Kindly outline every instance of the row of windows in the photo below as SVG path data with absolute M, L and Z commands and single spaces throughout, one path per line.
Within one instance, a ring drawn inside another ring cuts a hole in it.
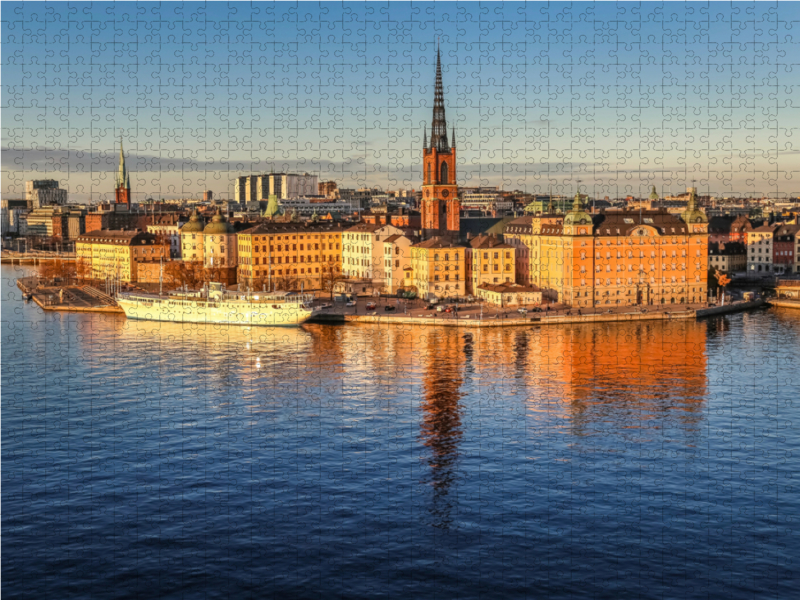
M 309 255 L 310 256 L 300 255 L 299 257 L 295 255 L 286 257 L 278 256 L 271 257 L 272 264 L 293 263 L 301 262 L 300 263 L 326 262 L 328 258 L 335 260 L 334 256 L 327 257 L 326 255 L 317 256 Z M 248 257 L 240 257 L 240 262 L 243 264 L 269 264 L 270 260 L 266 257 L 256 257 L 252 258 Z
M 277 247 L 277 252 L 290 251 L 298 251 L 297 244 L 292 244 L 291 249 L 289 244 L 281 244 L 266 246 L 255 246 L 255 253 L 268 252 L 275 252 Z M 305 245 L 308 245 L 308 251 L 321 249 L 319 243 L 312 244 L 300 244 L 299 246 L 299 251 L 306 251 Z M 247 252 L 247 248 L 245 245 L 239 244 L 239 252 Z M 331 241 L 328 245 L 328 250 L 333 250 L 335 244 Z M 339 250 L 340 246 L 337 242 L 335 245 L 335 249 Z M 322 250 L 325 250 L 325 243 L 322 243 Z
M 319 267 L 316 267 L 313 272 L 311 268 L 299 268 L 299 274 L 302 275 L 308 274 L 308 275 L 321 273 Z M 271 274 L 269 270 L 255 270 L 253 276 L 258 277 L 267 277 Z M 285 273 L 283 269 L 272 270 L 272 276 L 281 276 Z M 286 269 L 286 275 L 298 275 L 298 269 Z M 338 268 L 333 270 L 338 271 Z

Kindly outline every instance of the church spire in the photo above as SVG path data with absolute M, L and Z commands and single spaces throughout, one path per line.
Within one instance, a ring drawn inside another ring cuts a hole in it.
M 130 190 L 130 183 L 129 176 L 126 169 L 123 145 L 122 135 L 120 135 L 120 149 L 119 164 L 116 185 L 116 189 L 122 188 Z
M 439 152 L 448 152 L 450 149 L 447 137 L 445 111 L 443 95 L 440 49 L 437 46 L 437 60 L 435 86 L 435 90 L 431 142 L 431 149 L 435 148 Z
M 428 125 L 424 124 L 423 144 L 423 148 L 427 149 L 428 145 L 427 144 L 427 126 Z

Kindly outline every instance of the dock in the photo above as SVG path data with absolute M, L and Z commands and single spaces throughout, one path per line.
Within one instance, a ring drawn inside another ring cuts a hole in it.
M 39 306 L 44 310 L 51 311 L 109 313 L 125 314 L 123 310 L 118 306 L 112 297 L 89 285 L 45 285 L 36 277 L 17 279 L 17 286 Z

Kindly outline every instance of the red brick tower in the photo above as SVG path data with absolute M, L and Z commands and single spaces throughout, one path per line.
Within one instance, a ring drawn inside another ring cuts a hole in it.
M 456 181 L 456 148 L 448 143 L 443 92 L 440 53 L 437 48 L 437 60 L 431 141 L 429 146 L 426 131 L 424 135 L 423 147 L 422 223 L 423 235 L 426 239 L 436 235 L 446 235 L 457 238 L 460 227 L 460 203 Z
M 115 191 L 115 202 L 130 205 L 131 200 L 130 195 L 131 193 L 129 175 L 126 170 L 125 162 L 122 143 L 122 137 L 120 140 L 120 160 L 118 173 L 116 178 Z

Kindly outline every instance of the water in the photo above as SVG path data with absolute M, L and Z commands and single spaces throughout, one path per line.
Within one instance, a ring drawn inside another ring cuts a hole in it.
M 2 593 L 9 598 L 485 597 L 616 598 L 787 598 L 797 593 L 798 532 L 800 311 L 772 310 L 698 322 L 646 323 L 475 331 L 405 327 L 308 325 L 297 329 L 249 329 L 127 321 L 114 315 L 47 313 L 23 301 L 12 281 L 18 270 L 2 267 Z

